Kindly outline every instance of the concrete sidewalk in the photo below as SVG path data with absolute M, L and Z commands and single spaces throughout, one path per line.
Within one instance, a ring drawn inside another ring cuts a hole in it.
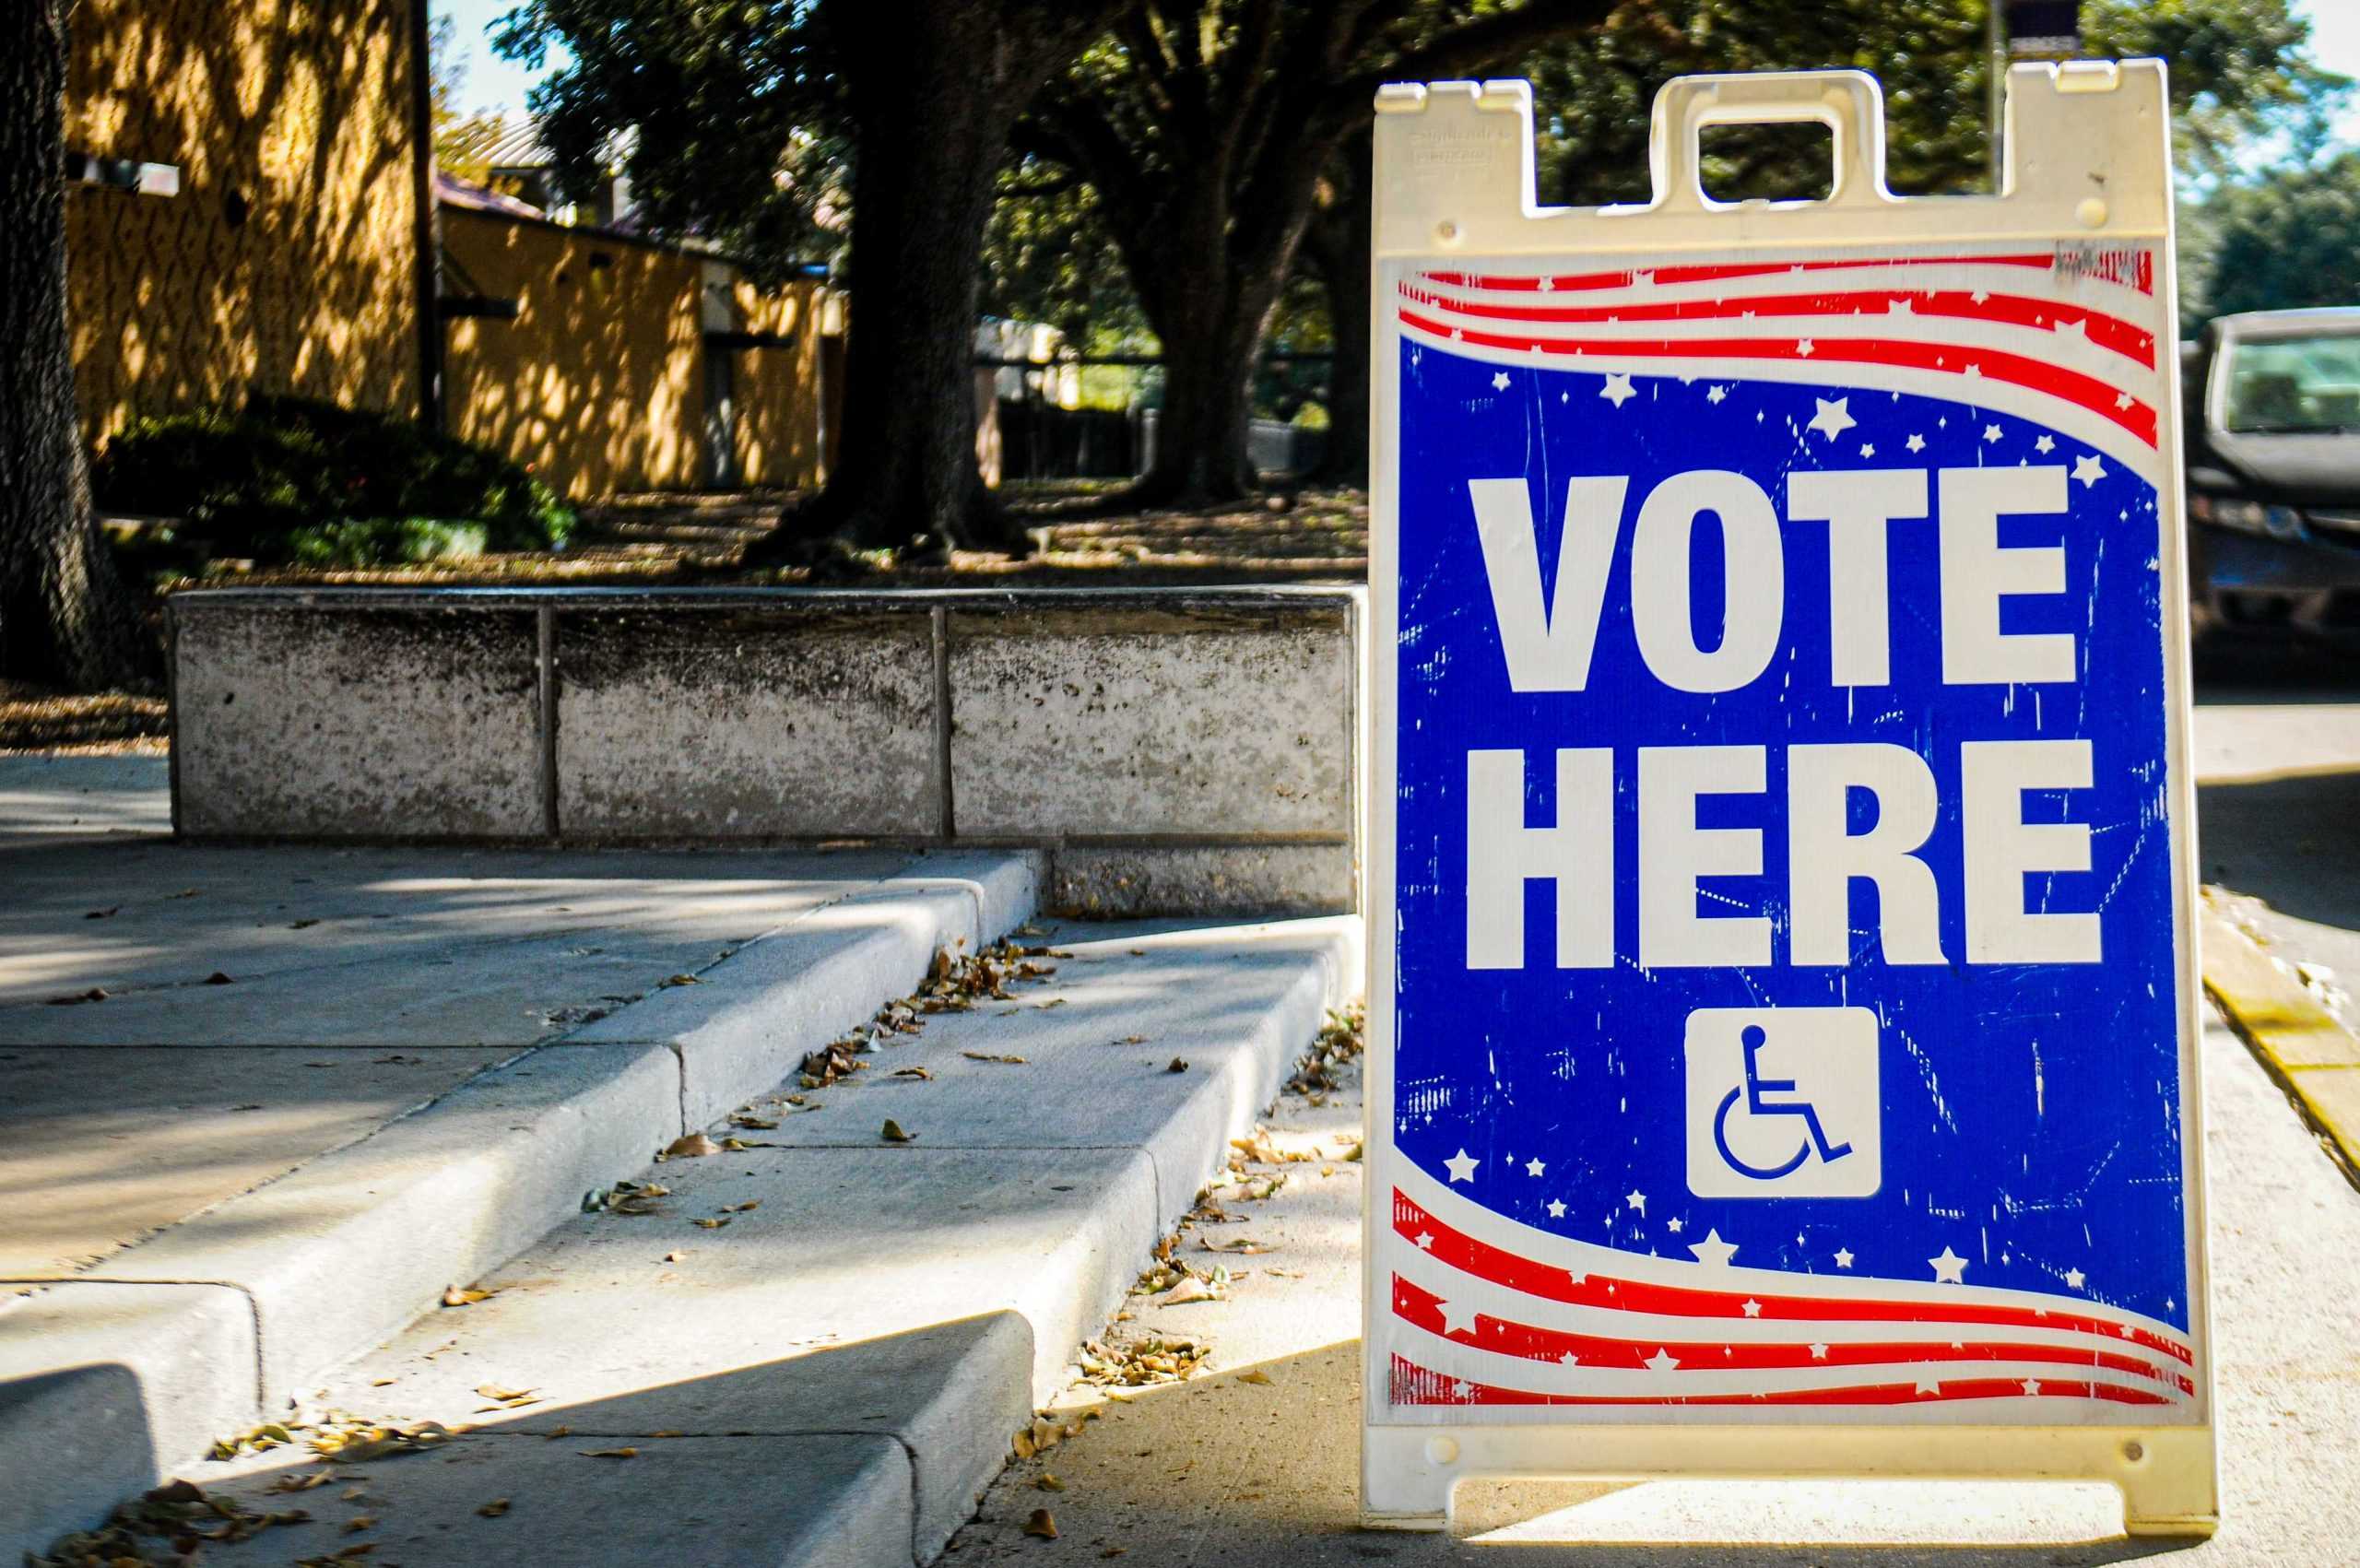
M 1032 984 L 879 1040 L 864 1072 L 817 1089 L 801 1073 L 708 1127 L 710 1154 L 676 1157 L 637 1174 L 631 1197 L 576 1217 L 481 1280 L 485 1300 L 432 1314 L 306 1393 L 302 1438 L 388 1428 L 429 1432 L 435 1457 L 358 1468 L 328 1457 L 339 1492 L 309 1491 L 313 1518 L 207 1555 L 228 1566 L 328 1553 L 360 1534 L 411 1568 L 512 1556 L 549 1562 L 684 1561 L 896 1567 L 932 1560 L 1007 1458 L 1010 1437 L 1064 1382 L 1076 1345 L 1099 1330 L 1167 1230 L 1188 1209 L 1358 973 L 1357 924 L 1331 918 L 1263 925 L 1053 927 Z M 301 1444 L 179 1473 L 258 1514 L 328 1468 Z
M 0 758 L 0 1557 L 37 1545 L 257 1418 L 330 1363 L 380 1338 L 578 1209 L 582 1191 L 636 1171 L 669 1141 L 789 1072 L 802 1055 L 916 986 L 939 949 L 973 951 L 1031 914 L 1037 863 L 1024 854 L 545 852 L 183 846 L 166 837 L 165 762 L 145 758 Z

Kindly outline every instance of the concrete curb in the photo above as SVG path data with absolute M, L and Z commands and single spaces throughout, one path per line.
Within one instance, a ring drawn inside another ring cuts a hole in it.
M 582 1193 L 642 1170 L 665 1144 L 790 1074 L 801 1055 L 918 984 L 938 948 L 979 947 L 1032 915 L 1040 867 L 1032 855 L 979 853 L 927 855 L 877 887 L 806 914 L 705 971 L 698 984 L 668 987 L 562 1041 L 531 1049 L 367 1137 L 192 1218 L 61 1284 L 145 1291 L 136 1326 L 82 1306 L 58 1324 L 79 1337 L 24 1332 L 33 1320 L 22 1304 L 0 1315 L 0 1473 L 43 1478 L 30 1513 L 0 1510 L 0 1561 L 45 1549 L 57 1533 L 99 1519 L 110 1505 L 313 1385 L 324 1372 L 432 1309 L 445 1285 L 477 1280 L 577 1211 Z M 75 1391 L 53 1381 L 77 1368 L 129 1377 L 121 1421 L 145 1424 L 110 1449 L 124 1464 L 6 1464 L 8 1457 L 73 1452 L 80 1431 L 102 1432 Z M 137 1345 L 217 1338 L 225 1300 L 246 1333 L 234 1402 L 223 1403 L 218 1353 L 162 1350 L 142 1362 Z
M 2360 1039 L 2335 1020 L 2250 937 L 2234 924 L 2207 895 L 2201 911 L 2203 984 L 2230 1026 L 2294 1102 L 2349 1180 L 2360 1187 Z

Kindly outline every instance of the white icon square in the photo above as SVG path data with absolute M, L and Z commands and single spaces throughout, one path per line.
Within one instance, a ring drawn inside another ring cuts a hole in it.
M 1687 1016 L 1684 1044 L 1687 1185 L 1697 1197 L 1858 1197 L 1873 1196 L 1882 1185 L 1879 1032 L 1874 1012 L 1861 1008 L 1700 1008 Z

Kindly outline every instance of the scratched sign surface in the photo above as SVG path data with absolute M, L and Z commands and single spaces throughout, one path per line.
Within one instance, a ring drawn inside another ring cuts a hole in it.
M 2169 353 L 2151 247 L 1911 248 L 1795 262 L 1753 253 L 1622 271 L 1518 259 L 1390 265 L 1382 282 L 1398 427 L 1389 814 L 1396 916 L 1392 1134 L 1372 1269 L 1372 1374 L 1389 1420 L 1768 1420 L 2160 1424 L 2201 1419 L 2194 1343 L 2173 789 L 2157 423 Z

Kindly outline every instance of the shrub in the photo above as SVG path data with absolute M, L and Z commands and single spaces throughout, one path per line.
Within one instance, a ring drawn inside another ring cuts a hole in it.
M 295 398 L 255 396 L 242 409 L 214 407 L 138 422 L 109 442 L 92 465 L 93 489 L 101 510 L 186 518 L 185 533 L 204 541 L 211 553 L 272 563 L 370 565 L 480 553 L 560 548 L 572 531 L 575 515 L 545 486 L 502 456 L 398 419 Z

